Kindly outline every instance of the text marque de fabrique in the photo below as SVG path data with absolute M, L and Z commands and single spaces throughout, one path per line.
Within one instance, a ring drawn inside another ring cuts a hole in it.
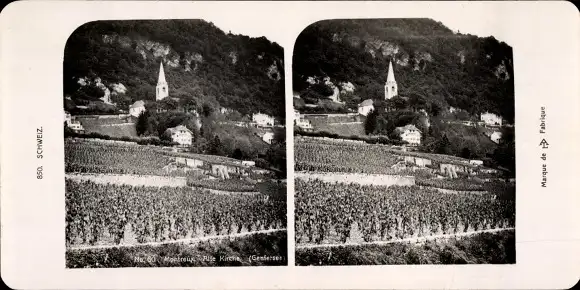
M 541 147 L 542 151 L 540 158 L 542 159 L 542 170 L 541 187 L 547 187 L 547 178 L 548 174 L 547 165 L 547 151 L 549 144 L 546 139 L 546 115 L 547 117 L 546 111 L 546 107 L 541 107 L 540 118 L 540 125 L 539 132 L 542 138 L 542 139 L 539 145 Z

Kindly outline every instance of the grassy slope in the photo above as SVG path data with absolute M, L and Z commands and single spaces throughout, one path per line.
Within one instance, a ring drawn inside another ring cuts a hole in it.
M 485 233 L 467 238 L 442 242 L 429 241 L 424 244 L 406 244 L 402 243 L 385 245 L 350 246 L 327 248 L 299 249 L 296 253 L 296 264 L 301 266 L 310 265 L 381 265 L 404 264 L 515 264 L 515 230 L 496 233 Z
M 354 136 L 352 135 L 361 136 L 365 136 L 364 124 L 351 123 L 352 124 L 335 124 L 329 123 L 331 124 L 321 124 L 315 127 L 315 131 L 326 131 L 326 132 L 338 134 L 342 136 Z
M 283 231 L 270 234 L 258 234 L 234 240 L 220 240 L 204 242 L 194 245 L 172 244 L 157 246 L 141 246 L 122 248 L 116 248 L 96 250 L 78 250 L 66 252 L 66 268 L 105 268 L 128 267 L 191 267 L 214 266 L 272 266 L 287 265 L 287 233 Z M 248 261 L 251 255 L 281 257 L 281 261 Z M 220 261 L 220 257 L 240 257 L 240 261 Z M 215 258 L 216 262 L 207 259 Z M 174 260 L 164 259 L 167 257 Z

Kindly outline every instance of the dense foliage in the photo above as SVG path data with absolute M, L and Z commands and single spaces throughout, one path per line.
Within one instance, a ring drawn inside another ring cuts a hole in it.
M 389 153 L 389 148 L 385 146 L 369 146 L 349 144 L 339 145 L 308 143 L 297 142 L 295 146 L 295 170 L 300 171 L 346 172 L 367 173 L 392 173 L 391 166 L 400 161 L 403 157 Z
M 468 160 L 458 157 L 440 154 L 435 154 L 419 152 L 402 151 L 393 147 L 361 143 L 345 142 L 339 142 L 330 140 L 326 141 L 319 139 L 311 139 L 301 138 L 296 140 L 295 145 L 295 170 L 304 171 L 343 172 L 358 173 L 381 174 L 393 174 L 392 166 L 408 157 L 413 157 L 425 159 L 431 161 L 430 168 L 438 170 L 441 163 L 454 164 L 469 167 L 474 167 L 468 164 Z
M 241 179 L 224 179 L 226 180 L 218 179 L 205 179 L 187 178 L 187 186 L 197 187 L 216 190 L 234 192 L 256 192 L 257 190 L 254 184 L 245 180 Z
M 286 228 L 286 204 L 284 199 L 270 199 L 263 195 L 229 194 L 213 194 L 209 192 L 185 187 L 142 187 L 124 185 L 98 184 L 88 181 L 78 182 L 67 179 L 65 199 L 66 209 L 66 245 L 85 244 L 98 244 L 141 243 L 153 241 L 162 241 L 213 235 L 221 235 L 276 228 Z
M 500 114 L 510 122 L 514 121 L 514 93 L 512 51 L 510 46 L 491 37 L 481 38 L 476 36 L 455 33 L 440 23 L 429 19 L 358 19 L 356 20 L 327 20 L 318 22 L 307 27 L 298 37 L 293 53 L 293 82 L 294 90 L 305 96 L 306 102 L 327 97 L 330 93 L 327 85 L 320 81 L 312 86 L 308 81 L 309 78 L 321 79 L 328 76 L 336 87 L 341 83 L 351 82 L 354 86 L 354 92 L 341 91 L 341 98 L 349 107 L 356 109 L 355 105 L 366 99 L 384 100 L 384 86 L 387 76 L 389 61 L 392 61 L 398 86 L 399 96 L 408 101 L 413 109 L 425 109 L 433 116 L 450 106 L 463 109 L 473 115 L 488 111 Z
M 465 232 L 494 228 L 515 227 L 515 201 L 514 196 L 501 195 L 502 199 L 491 193 L 481 194 L 444 194 L 432 189 L 420 188 L 416 186 L 407 187 L 395 186 L 387 187 L 337 183 L 326 183 L 318 180 L 304 181 L 296 179 L 295 211 L 296 219 L 296 235 L 297 243 L 319 243 L 334 242 L 345 243 L 351 237 L 355 224 L 364 241 L 400 239 L 412 237 Z
M 88 173 L 119 174 L 159 175 L 166 175 L 162 168 L 173 161 L 171 157 L 158 153 L 149 147 L 134 145 L 100 144 L 102 143 L 92 144 L 87 142 L 66 140 L 65 145 L 65 172 Z
M 120 174 L 157 175 L 184 175 L 183 171 L 169 172 L 162 169 L 167 165 L 174 163 L 176 158 L 190 158 L 204 162 L 205 169 L 211 169 L 211 164 L 235 167 L 243 167 L 238 160 L 222 156 L 191 153 L 183 153 L 167 151 L 155 146 L 140 146 L 136 144 L 120 144 L 100 142 L 87 142 L 81 139 L 65 139 L 65 172 L 88 173 Z M 267 169 L 271 169 L 282 172 L 282 178 L 285 178 L 285 145 L 271 147 L 265 154 L 266 159 L 257 159 L 263 161 L 261 165 Z M 144 137 L 143 142 L 149 140 Z
M 100 102 L 93 102 L 104 95 L 103 90 L 98 88 L 94 80 L 99 77 L 102 83 L 111 89 L 116 84 L 123 84 L 127 91 L 123 93 L 113 94 L 111 99 L 125 110 L 133 102 L 139 100 L 155 100 L 155 92 L 161 59 L 163 60 L 166 79 L 168 83 L 170 97 L 179 98 L 178 105 L 200 111 L 205 107 L 219 108 L 218 106 L 233 108 L 244 114 L 261 112 L 280 117 L 284 117 L 284 86 L 283 49 L 277 44 L 271 42 L 264 37 L 256 38 L 225 33 L 211 23 L 200 20 L 133 20 L 129 21 L 100 21 L 87 23 L 73 32 L 66 44 L 64 58 L 64 94 L 70 96 L 71 100 L 65 100 L 65 105 L 72 111 L 75 105 L 93 105 Z M 86 77 L 91 83 L 81 87 L 78 80 Z M 102 105 L 103 108 L 90 108 L 92 112 L 112 109 Z
M 385 265 L 432 264 L 511 264 L 516 263 L 515 230 L 507 230 L 496 233 L 483 233 L 459 239 L 452 239 L 445 241 L 428 241 L 423 244 L 396 243 L 385 245 L 351 245 L 339 247 L 298 249 L 296 253 L 296 264 L 300 266 L 317 265 Z

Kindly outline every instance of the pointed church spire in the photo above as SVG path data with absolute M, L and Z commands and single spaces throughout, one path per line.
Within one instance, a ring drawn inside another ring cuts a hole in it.
M 385 100 L 387 100 L 393 98 L 393 97 L 398 95 L 398 88 L 397 83 L 395 79 L 394 74 L 392 63 L 393 62 L 389 61 L 389 65 L 387 79 L 384 89 L 385 93 Z
M 161 61 L 160 68 L 158 82 L 156 88 L 156 100 L 161 100 L 167 97 L 168 97 L 168 85 L 166 81 L 164 72 L 163 68 L 163 64 Z
M 393 69 L 392 63 L 393 62 L 389 61 L 389 66 L 388 71 L 387 82 L 396 82 L 395 79 Z
M 160 67 L 158 82 L 158 86 L 160 84 L 166 83 L 165 75 L 164 73 L 163 64 L 161 60 Z

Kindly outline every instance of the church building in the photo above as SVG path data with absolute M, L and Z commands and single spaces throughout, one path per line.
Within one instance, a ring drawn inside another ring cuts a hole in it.
M 160 68 L 158 82 L 156 88 L 156 100 L 158 101 L 168 97 L 168 86 L 166 81 L 162 62 L 161 61 Z
M 396 80 L 395 79 L 392 63 L 390 60 L 389 65 L 387 79 L 384 89 L 385 93 L 385 100 L 387 100 L 392 98 L 398 94 L 398 89 Z

